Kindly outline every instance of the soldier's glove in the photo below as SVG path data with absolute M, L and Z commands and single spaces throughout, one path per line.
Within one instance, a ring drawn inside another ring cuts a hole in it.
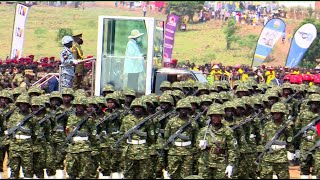
M 294 153 L 292 153 L 289 151 L 287 151 L 287 157 L 289 161 L 292 161 L 294 158 Z
M 250 137 L 248 138 L 255 138 L 257 136 L 254 134 L 250 134 Z
M 233 166 L 229 165 L 226 167 L 226 168 L 225 172 L 229 179 L 230 177 L 231 179 L 233 168 Z
M 313 136 L 308 135 L 307 138 L 309 140 L 313 140 Z
M 73 60 L 73 62 L 76 66 L 78 63 L 78 61 L 77 60 Z
M 202 150 L 206 149 L 207 145 L 207 141 L 205 140 L 200 140 L 199 145 L 200 149 Z

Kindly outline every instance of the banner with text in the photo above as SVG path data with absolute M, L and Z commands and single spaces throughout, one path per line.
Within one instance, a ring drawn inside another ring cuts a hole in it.
M 312 24 L 311 23 L 307 23 L 307 24 L 302 25 L 295 33 L 292 40 L 288 55 L 286 62 L 286 66 L 290 67 L 290 68 L 294 67 L 298 65 L 302 59 L 305 53 L 317 36 L 317 31 L 316 27 Z
M 14 23 L 13 32 L 12 42 L 11 53 L 11 58 L 20 58 L 22 55 L 24 41 L 25 29 L 27 17 L 29 9 L 29 7 L 18 3 L 16 7 L 15 19 Z
M 172 54 L 174 43 L 174 37 L 177 26 L 179 23 L 179 16 L 173 14 L 169 14 L 165 25 L 165 29 L 164 46 L 164 52 L 163 56 L 164 60 L 164 66 L 167 67 L 168 67 L 171 62 Z
M 257 44 L 252 63 L 252 66 L 260 66 L 271 52 L 275 44 L 285 32 L 286 26 L 283 20 L 279 19 L 280 18 L 276 18 L 268 21 L 267 23 L 264 27 L 262 31 L 258 40 Z

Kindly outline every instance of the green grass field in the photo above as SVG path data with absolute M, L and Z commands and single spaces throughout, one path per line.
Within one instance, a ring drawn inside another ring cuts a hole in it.
M 56 40 L 57 33 L 60 28 L 71 28 L 74 33 L 83 33 L 84 45 L 82 46 L 85 55 L 91 55 L 96 56 L 97 46 L 97 39 L 98 15 L 125 16 L 142 16 L 141 10 L 133 11 L 125 9 L 117 9 L 110 7 L 78 8 L 37 6 L 32 6 L 29 12 L 26 28 L 23 56 L 34 54 L 36 59 L 46 56 L 54 56 L 59 57 L 61 49 L 60 45 Z M 217 62 L 221 62 L 226 65 L 233 65 L 237 63 L 250 64 L 254 50 L 256 42 L 252 42 L 252 37 L 257 38 L 261 30 L 249 31 L 242 28 L 239 33 L 242 39 L 240 41 L 243 45 L 234 44 L 231 50 L 226 50 L 226 46 L 225 37 L 223 33 L 224 25 L 219 21 L 208 21 L 210 22 L 199 24 L 188 24 L 188 30 L 185 32 L 178 32 L 176 33 L 173 57 L 181 61 L 189 60 L 198 64 L 202 64 L 213 61 Z M 11 46 L 12 32 L 15 9 L 15 5 L 0 5 L 0 43 L 1 49 L 0 54 L 0 58 L 3 59 L 10 54 Z M 146 16 L 153 16 L 159 19 L 165 20 L 166 16 L 161 14 L 153 13 Z

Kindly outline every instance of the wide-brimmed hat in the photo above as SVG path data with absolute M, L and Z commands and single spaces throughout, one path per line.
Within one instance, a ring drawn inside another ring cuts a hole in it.
M 136 38 L 141 36 L 145 34 L 144 33 L 140 33 L 139 30 L 135 29 L 131 31 L 131 35 L 127 37 L 131 39 L 132 38 Z

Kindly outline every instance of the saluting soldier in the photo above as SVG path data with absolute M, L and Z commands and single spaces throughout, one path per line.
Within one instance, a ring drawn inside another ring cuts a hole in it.
M 73 41 L 71 49 L 73 56 L 76 60 L 83 60 L 84 58 L 83 49 L 82 51 L 81 45 L 83 44 L 82 33 L 78 34 L 73 36 L 74 41 Z M 75 66 L 75 75 L 74 84 L 74 88 L 79 89 L 81 85 L 81 81 L 83 80 L 84 72 L 84 63 L 80 63 Z

